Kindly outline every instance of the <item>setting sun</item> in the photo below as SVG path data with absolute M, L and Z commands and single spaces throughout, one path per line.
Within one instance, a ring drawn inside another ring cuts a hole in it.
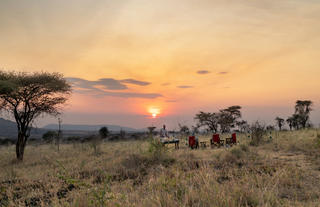
M 159 113 L 160 115 L 160 109 L 158 108 L 151 107 L 150 109 L 149 107 L 149 112 L 152 116 L 152 118 L 156 118 Z

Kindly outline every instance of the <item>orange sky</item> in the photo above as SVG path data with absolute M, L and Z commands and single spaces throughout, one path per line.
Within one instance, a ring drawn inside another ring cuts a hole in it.
M 309 99 L 314 101 L 313 123 L 319 124 L 320 119 L 319 110 L 320 100 L 320 67 L 320 2 L 316 0 L 227 0 L 121 0 L 117 1 L 89 0 L 24 1 L 12 0 L 2 0 L 0 4 L 0 69 L 7 70 L 41 71 L 61 72 L 75 84 L 74 93 L 65 111 L 64 122 L 94 124 L 98 123 L 119 124 L 141 128 L 151 124 L 168 123 L 173 129 L 179 122 L 190 124 L 195 113 L 200 110 L 210 111 L 236 104 L 244 107 L 243 116 L 250 120 L 259 119 L 269 121 L 278 115 L 285 117 L 292 113 L 295 99 Z M 160 116 L 156 119 L 149 119 L 151 107 L 160 109 Z M 42 123 L 48 123 L 55 120 L 46 118 Z

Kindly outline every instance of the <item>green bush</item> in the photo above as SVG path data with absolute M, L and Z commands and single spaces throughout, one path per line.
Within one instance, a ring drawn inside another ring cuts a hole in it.
M 149 142 L 148 150 L 147 152 L 152 158 L 156 160 L 160 160 L 164 157 L 166 157 L 168 152 L 168 148 L 164 145 L 158 140 L 154 139 L 151 139 Z

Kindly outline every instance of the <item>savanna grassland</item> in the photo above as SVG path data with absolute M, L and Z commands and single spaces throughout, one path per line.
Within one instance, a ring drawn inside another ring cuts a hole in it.
M 191 150 L 185 144 L 184 138 L 180 144 L 180 150 L 175 150 L 172 146 L 165 148 L 153 141 L 131 141 L 105 142 L 99 145 L 99 152 L 95 154 L 90 144 L 62 144 L 59 152 L 54 144 L 27 145 L 23 163 L 15 161 L 15 150 L 13 146 L 0 148 L 0 206 L 69 206 L 74 207 L 97 206 L 221 206 L 235 207 L 244 206 L 320 206 L 320 130 L 311 129 L 298 131 L 274 132 L 264 136 L 264 140 L 256 146 L 251 146 L 249 137 L 245 134 L 239 136 L 240 144 L 231 148 L 203 149 Z M 209 139 L 209 137 L 200 137 L 200 141 Z

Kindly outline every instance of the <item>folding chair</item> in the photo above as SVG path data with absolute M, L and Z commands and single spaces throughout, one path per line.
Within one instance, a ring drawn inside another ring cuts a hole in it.
M 219 147 L 224 145 L 224 140 L 221 140 L 219 134 L 214 134 L 211 140 L 210 139 L 211 147 L 212 148 L 215 146 Z

